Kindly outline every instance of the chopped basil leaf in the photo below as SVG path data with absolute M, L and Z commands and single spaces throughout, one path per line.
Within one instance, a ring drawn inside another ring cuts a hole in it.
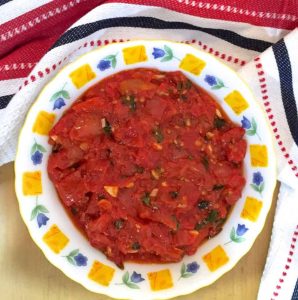
M 122 101 L 122 104 L 127 105 L 130 109 L 130 110 L 134 112 L 135 110 L 136 112 L 136 105 L 135 96 L 131 95 L 129 96 L 123 96 L 121 97 Z
M 139 250 L 141 246 L 140 245 L 138 242 L 134 242 L 131 246 L 132 249 L 135 250 Z
M 162 133 L 160 128 L 159 127 L 155 127 L 157 128 L 154 128 L 152 132 L 154 136 L 155 140 L 156 138 L 157 143 L 161 143 L 164 139 L 164 137 Z
M 224 187 L 224 185 L 218 184 L 219 185 L 214 185 L 213 188 L 214 191 L 223 189 Z
M 76 215 L 78 213 L 78 209 L 75 207 L 71 207 L 71 211 L 73 215 Z
M 151 205 L 150 194 L 149 192 L 145 192 L 144 196 L 141 198 L 142 202 L 147 206 L 150 206 Z
M 183 83 L 184 82 L 181 81 L 177 82 L 177 89 L 179 92 L 182 91 L 183 87 Z
M 135 97 L 131 95 L 129 98 L 129 102 L 128 100 L 129 104 L 128 105 L 131 111 L 134 111 L 132 112 L 136 111 L 136 104 Z
M 217 129 L 221 129 L 224 125 L 225 127 L 226 122 L 225 120 L 220 118 L 216 116 L 214 120 L 214 125 Z
M 201 222 L 196 223 L 196 224 L 194 229 L 198 231 L 199 230 L 203 228 L 205 224 L 205 222 L 203 221 Z
M 206 220 L 208 223 L 212 223 L 215 222 L 218 216 L 218 211 L 216 210 L 212 210 L 209 214 Z
M 210 203 L 208 203 L 210 202 L 206 200 L 202 200 L 198 203 L 197 207 L 198 205 L 198 208 L 202 210 L 208 208 Z
M 180 192 L 174 191 L 170 191 L 169 193 L 172 199 L 176 199 L 178 197 L 179 193 Z
M 180 226 L 180 223 L 175 215 L 172 215 L 172 219 L 175 221 L 176 225 L 176 230 L 178 230 Z
M 185 83 L 185 88 L 189 90 L 192 86 L 192 82 L 189 80 L 188 79 Z
M 114 224 L 115 228 L 119 230 L 119 229 L 123 228 L 124 224 L 124 220 L 123 219 L 119 219 L 115 221 Z
M 209 168 L 209 162 L 207 157 L 205 156 L 204 156 L 201 161 L 202 161 L 202 163 L 207 171 Z
M 191 160 L 195 159 L 194 158 L 192 155 L 188 155 L 188 159 Z
M 107 136 L 111 136 L 112 132 L 112 128 L 110 124 L 106 119 L 105 121 L 105 126 L 101 129 L 103 129 L 105 135 L 106 134 Z

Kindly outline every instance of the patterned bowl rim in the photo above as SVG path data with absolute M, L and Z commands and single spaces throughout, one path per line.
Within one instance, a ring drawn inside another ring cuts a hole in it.
M 198 53 L 207 56 L 229 72 L 235 74 L 246 88 L 250 95 L 250 102 L 257 106 L 259 111 L 261 111 L 263 116 L 263 120 L 266 124 L 266 130 L 271 133 L 270 136 L 270 144 L 266 144 L 270 150 L 271 159 L 270 160 L 270 164 L 275 166 L 271 179 L 274 183 L 271 190 L 270 197 L 270 204 L 263 221 L 258 223 L 258 229 L 255 229 L 256 234 L 253 240 L 242 253 L 241 257 L 233 263 L 229 262 L 227 269 L 214 279 L 200 286 L 189 289 L 186 288 L 182 290 L 177 291 L 174 295 L 155 298 L 155 297 L 149 299 L 169 299 L 176 297 L 192 294 L 200 289 L 211 285 L 236 266 L 239 262 L 252 248 L 258 237 L 264 228 L 269 212 L 272 207 L 272 201 L 277 182 L 277 166 L 273 135 L 271 132 L 269 120 L 267 118 L 263 108 L 256 98 L 252 90 L 243 78 L 237 74 L 237 72 L 216 57 L 209 53 L 203 51 L 190 44 L 186 44 L 165 39 L 133 39 L 133 40 L 122 42 L 117 42 L 97 47 L 97 48 L 77 56 L 74 60 L 62 67 L 50 80 L 46 82 L 40 90 L 36 98 L 31 105 L 27 112 L 22 126 L 19 132 L 16 153 L 14 166 L 15 178 L 15 182 L 14 186 L 21 216 L 26 226 L 31 238 L 49 262 L 62 272 L 67 277 L 73 281 L 78 283 L 85 288 L 90 291 L 98 294 L 102 294 L 115 299 L 127 299 L 119 294 L 115 295 L 112 291 L 112 285 L 103 293 L 95 290 L 77 279 L 72 277 L 65 272 L 62 267 L 49 256 L 39 245 L 40 241 L 34 234 L 34 232 L 30 227 L 21 208 L 21 200 L 18 192 L 17 181 L 18 171 L 16 162 L 19 155 L 20 141 L 25 126 L 34 107 L 52 82 L 56 80 L 59 75 L 68 68 L 91 53 L 95 52 L 99 52 L 107 48 L 119 45 L 128 46 L 136 42 L 142 43 L 155 42 L 167 43 L 173 45 L 184 45 L 192 48 Z M 106 76 L 91 84 L 93 85 L 105 78 Z

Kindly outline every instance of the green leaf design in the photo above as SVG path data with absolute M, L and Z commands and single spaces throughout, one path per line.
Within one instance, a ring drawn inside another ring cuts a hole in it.
M 38 144 L 36 143 L 34 143 L 31 149 L 31 155 L 32 155 L 36 152 Z
M 46 150 L 42 145 L 34 143 L 36 144 L 36 148 L 41 152 L 45 153 L 46 151 Z M 32 155 L 35 151 L 33 153 L 31 152 Z
M 245 238 L 241 237 L 236 237 L 233 241 L 237 243 L 240 243 L 245 241 Z
M 264 189 L 264 182 L 259 186 L 258 186 L 254 184 L 250 184 L 251 187 L 256 191 L 260 193 L 262 193 L 262 192 Z
M 252 136 L 256 134 L 256 131 L 254 129 L 250 129 L 246 131 L 247 135 Z
M 69 263 L 75 266 L 76 266 L 76 264 L 73 258 L 69 256 L 66 256 L 67 259 Z
M 104 56 L 103 60 L 109 60 L 111 62 L 112 68 L 115 68 L 116 66 L 117 61 L 116 56 L 117 55 L 109 55 L 105 57 Z
M 164 49 L 167 54 L 167 56 L 171 57 L 169 58 L 172 59 L 173 55 L 172 49 L 166 45 L 164 45 Z
M 49 213 L 48 209 L 44 206 L 42 205 L 37 205 L 36 208 L 38 211 L 38 212 Z
M 49 213 L 48 209 L 44 206 L 42 205 L 38 205 L 32 210 L 31 215 L 30 221 L 31 220 L 32 220 L 36 217 L 39 212 L 48 213 Z
M 222 80 L 218 78 L 216 78 L 218 83 L 218 86 L 219 84 L 222 88 L 224 85 L 224 84 Z
M 116 58 L 115 57 L 111 60 L 111 64 L 114 69 L 116 66 Z
M 65 90 L 61 90 L 60 93 L 60 95 L 66 99 L 70 99 L 70 97 L 69 93 Z
M 72 257 L 76 256 L 79 252 L 79 249 L 76 249 L 72 251 L 68 254 L 68 257 Z
M 172 56 L 168 56 L 168 55 L 164 57 L 161 59 L 161 63 L 162 62 L 170 61 L 172 58 Z
M 192 274 L 194 273 L 189 273 L 187 272 L 181 275 L 182 278 L 188 278 L 194 275 Z
M 50 100 L 51 101 L 53 101 L 57 99 L 61 94 L 61 90 L 59 90 L 59 91 L 53 94 Z
M 186 267 L 185 263 L 183 263 L 180 270 L 181 275 L 183 278 L 183 273 L 184 275 L 186 271 Z
M 252 122 L 251 122 L 253 130 L 256 132 L 257 130 L 257 124 L 254 118 L 252 118 Z
M 210 88 L 213 90 L 217 90 L 223 87 L 222 85 L 217 85 Z
M 233 241 L 235 241 L 236 237 L 237 239 L 235 228 L 233 227 L 230 234 L 230 239 Z
M 109 55 L 104 58 L 102 59 L 105 60 L 111 60 L 115 59 L 115 55 Z
M 129 273 L 127 270 L 124 275 L 123 274 L 122 279 L 123 283 L 127 285 L 127 284 L 129 281 Z
M 255 191 L 260 192 L 259 188 L 260 187 L 254 184 L 250 184 L 250 185 Z
M 125 285 L 132 289 L 140 289 L 140 288 L 137 284 L 130 282 L 125 282 Z
M 265 185 L 265 184 L 266 183 L 262 182 L 259 188 L 261 194 L 263 192 Z
M 32 210 L 31 215 L 30 221 L 31 220 L 32 221 L 37 215 L 39 211 L 38 208 L 38 206 L 37 206 Z

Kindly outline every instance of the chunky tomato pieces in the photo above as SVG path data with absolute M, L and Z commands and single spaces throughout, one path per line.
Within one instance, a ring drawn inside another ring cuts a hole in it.
M 50 132 L 49 143 L 54 146 L 48 162 L 48 172 L 63 204 L 86 235 L 92 245 L 105 253 L 107 257 L 121 267 L 124 261 L 167 262 L 178 262 L 185 254 L 192 255 L 203 241 L 217 234 L 221 229 L 231 207 L 240 198 L 245 182 L 243 175 L 242 165 L 246 150 L 246 143 L 243 138 L 244 130 L 231 122 L 225 115 L 210 95 L 187 79 L 181 72 L 163 72 L 151 69 L 135 69 L 118 73 L 99 82 L 84 93 L 63 116 Z

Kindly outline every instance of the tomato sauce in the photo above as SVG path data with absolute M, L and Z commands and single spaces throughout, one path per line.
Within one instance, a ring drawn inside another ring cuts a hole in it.
M 244 130 L 232 123 L 210 95 L 201 88 L 195 85 L 181 72 L 163 72 L 153 69 L 135 69 L 121 72 L 104 79 L 87 90 L 65 113 L 49 133 L 49 142 L 53 147 L 48 163 L 48 172 L 62 203 L 93 246 L 100 250 L 120 267 L 127 261 L 150 262 L 179 262 L 185 254 L 192 255 L 203 241 L 219 233 L 233 204 L 240 198 L 245 182 L 242 165 L 246 150 L 246 142 L 243 138 Z

